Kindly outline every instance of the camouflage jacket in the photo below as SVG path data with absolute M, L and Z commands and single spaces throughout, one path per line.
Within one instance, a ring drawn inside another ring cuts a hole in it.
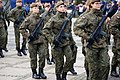
M 74 24 L 79 24 L 79 20 L 81 17 L 89 12 L 89 10 L 87 10 L 81 14 L 77 19 Z M 84 47 L 84 38 L 81 38 L 81 41 Z M 74 27 L 76 27 L 75 25 Z
M 48 21 L 53 15 L 52 13 L 48 13 L 48 14 L 45 18 L 43 24 L 44 22 L 44 26 Z M 46 11 L 40 15 L 42 17 L 46 15 L 47 13 L 47 11 Z
M 86 40 L 85 45 L 87 42 L 87 41 L 90 37 L 90 35 L 96 27 L 100 21 L 102 17 L 102 15 L 101 11 L 92 10 L 90 11 L 86 14 L 84 15 L 80 18 L 78 18 L 80 19 L 76 21 L 78 22 L 74 24 L 74 31 L 75 35 L 77 35 L 81 37 Z M 92 46 L 94 48 L 102 48 L 107 46 L 106 41 L 106 37 L 104 36 L 98 40 L 100 41 L 98 42 L 95 41 Z M 102 27 L 102 31 L 106 32 L 107 31 L 106 28 L 105 23 Z
M 14 8 L 9 12 L 8 17 L 10 21 L 14 22 L 19 20 L 20 23 L 22 23 L 26 16 L 26 13 L 24 9 L 22 8 L 16 7 Z M 21 15 L 21 19 L 19 19 L 20 17 Z
M 20 27 L 20 31 L 22 35 L 24 38 L 28 38 L 32 32 L 33 32 L 36 27 L 36 26 L 38 23 L 40 19 L 40 16 L 36 14 L 34 14 L 32 13 L 31 15 L 24 20 Z M 44 38 L 39 32 L 38 35 L 36 36 L 38 36 L 36 40 L 33 41 L 33 44 L 42 43 L 44 42 Z M 29 34 L 28 32 L 29 30 Z M 27 30 L 28 30 L 28 31 L 27 32 Z
M 57 12 L 56 15 L 55 15 L 49 19 L 49 20 L 45 25 L 43 29 L 43 33 L 46 37 L 50 43 L 54 43 L 53 42 L 58 35 L 59 31 L 60 33 L 61 27 L 62 26 L 64 21 L 67 20 L 68 20 L 66 16 L 64 15 L 63 17 L 62 13 Z M 70 35 L 71 35 L 69 31 L 70 31 L 70 26 L 71 28 L 70 23 L 71 22 L 69 22 L 65 30 L 64 29 L 64 34 L 62 35 L 62 39 L 63 45 L 62 43 L 58 46 L 61 47 L 71 44 L 69 43 L 70 41 Z
M 114 15 L 111 19 L 110 25 L 111 31 L 112 35 L 113 33 L 114 39 L 114 47 L 115 45 L 117 49 L 120 49 L 120 9 L 117 13 L 117 14 Z

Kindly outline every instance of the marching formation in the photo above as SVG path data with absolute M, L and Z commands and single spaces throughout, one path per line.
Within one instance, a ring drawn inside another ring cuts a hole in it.
M 22 0 L 16 0 L 16 7 L 12 9 L 9 11 L 5 9 L 4 10 L 3 2 L 4 1 L 0 0 L 0 58 L 4 58 L 5 57 L 3 51 L 3 50 L 7 52 L 8 52 L 7 47 L 7 41 L 8 33 L 7 29 L 11 22 L 15 23 L 14 24 L 13 28 L 14 28 L 15 39 L 17 54 L 17 56 L 21 56 L 25 55 L 26 57 L 27 53 L 26 50 L 28 49 L 30 61 L 30 65 L 32 73 L 32 78 L 37 79 L 47 79 L 47 75 L 45 75 L 44 70 L 45 64 L 45 60 L 47 60 L 47 64 L 50 65 L 55 64 L 55 70 L 56 80 L 67 80 L 67 74 L 69 70 L 73 75 L 77 75 L 77 73 L 74 68 L 74 63 L 76 62 L 77 52 L 77 47 L 72 34 L 72 18 L 77 17 L 77 19 L 74 24 L 73 26 L 73 30 L 75 35 L 81 37 L 82 47 L 82 52 L 85 58 L 84 65 L 86 72 L 86 76 L 87 74 L 86 80 L 108 80 L 109 72 L 111 69 L 110 75 L 114 77 L 120 77 L 120 28 L 119 30 L 120 22 L 120 2 L 118 1 L 110 1 L 92 0 L 82 1 L 79 5 L 74 2 L 69 4 L 61 0 L 57 1 L 56 4 L 53 0 L 52 3 L 47 2 L 43 3 L 42 4 L 40 0 L 36 0 L 36 1 L 29 4 L 29 11 L 26 11 L 23 7 L 23 5 Z M 114 43 L 112 47 L 112 51 L 114 54 L 111 65 L 110 64 L 110 58 L 108 54 L 108 45 L 110 45 L 110 36 L 113 35 Z M 22 46 L 20 43 L 20 34 L 22 34 Z M 49 44 L 51 47 L 51 55 L 50 53 L 49 55 Z M 115 68 L 119 67 L 119 75 L 116 69 Z M 50 54 L 52 58 L 50 59 Z

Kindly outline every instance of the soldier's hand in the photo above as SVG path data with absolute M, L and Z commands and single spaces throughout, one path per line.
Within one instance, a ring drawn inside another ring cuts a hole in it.
M 109 23 L 111 19 L 109 18 L 111 17 L 107 17 L 106 22 L 107 23 Z
M 30 35 L 28 38 L 28 39 L 33 40 L 34 38 L 34 37 Z

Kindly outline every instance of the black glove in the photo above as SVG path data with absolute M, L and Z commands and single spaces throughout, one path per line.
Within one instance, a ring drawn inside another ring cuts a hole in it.
M 54 47 L 59 47 L 57 46 L 61 43 L 59 41 L 55 39 L 53 42 L 53 44 L 56 46 Z
M 30 35 L 28 38 L 30 43 L 31 42 L 34 40 L 34 37 Z

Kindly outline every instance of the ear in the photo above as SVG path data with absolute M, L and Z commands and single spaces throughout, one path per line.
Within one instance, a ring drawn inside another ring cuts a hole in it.
M 93 7 L 94 3 L 91 3 L 90 6 Z

